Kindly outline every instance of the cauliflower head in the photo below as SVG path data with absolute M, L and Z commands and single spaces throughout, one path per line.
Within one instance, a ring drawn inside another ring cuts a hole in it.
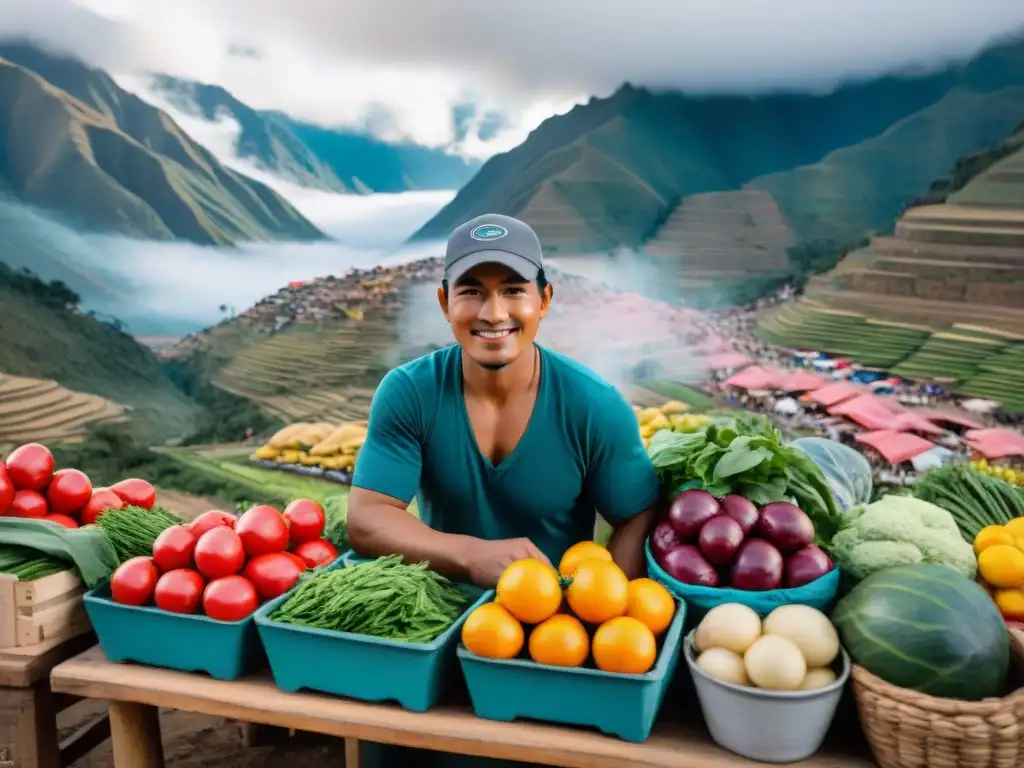
M 893 566 L 924 562 L 948 565 L 971 579 L 976 577 L 977 565 L 972 545 L 962 539 L 953 517 L 946 510 L 911 496 L 887 496 L 863 508 L 860 514 L 852 517 L 847 525 L 837 533 L 832 542 L 832 553 L 840 568 L 855 579 L 860 580 L 878 570 Z

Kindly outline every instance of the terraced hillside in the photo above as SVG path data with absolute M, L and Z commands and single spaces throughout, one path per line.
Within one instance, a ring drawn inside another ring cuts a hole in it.
M 871 319 L 862 314 L 837 310 L 812 302 L 805 302 L 797 306 L 785 307 L 763 320 L 758 329 L 759 337 L 770 343 L 792 348 L 815 349 L 853 358 L 868 366 L 887 368 L 895 365 L 916 352 L 931 334 L 929 328 Z
M 813 300 L 805 300 L 785 307 L 763 318 L 757 329 L 758 337 L 769 343 L 791 348 L 817 350 L 853 359 L 864 365 L 875 367 L 909 379 L 940 382 L 960 393 L 996 400 L 1012 411 L 1024 411 L 1024 336 L 994 329 L 968 325 L 954 325 L 947 331 L 934 332 L 926 326 L 907 325 L 870 318 L 864 314 L 831 309 Z
M 29 378 L 0 374 L 0 445 L 29 442 L 62 443 L 79 442 L 85 435 L 87 427 L 93 424 L 122 422 L 126 420 L 124 407 L 105 398 L 68 389 L 51 380 Z
M 706 287 L 711 281 L 782 271 L 788 267 L 787 251 L 797 243 L 785 215 L 770 195 L 757 189 L 731 192 L 716 192 L 686 197 L 682 199 L 644 247 L 645 253 L 658 262 L 660 271 L 665 275 L 670 270 L 677 272 L 679 287 L 683 290 Z
M 263 409 L 287 422 L 318 420 L 337 422 L 365 419 L 376 384 L 391 366 L 388 361 L 397 362 L 398 337 L 396 324 L 383 319 L 359 324 L 341 321 L 315 326 L 298 325 L 240 349 L 215 375 L 214 383 L 223 389 L 258 402 Z

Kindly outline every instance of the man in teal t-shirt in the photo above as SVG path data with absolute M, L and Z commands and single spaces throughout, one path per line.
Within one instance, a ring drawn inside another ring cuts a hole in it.
M 428 560 L 437 572 L 491 589 L 508 563 L 530 556 L 556 565 L 567 547 L 592 538 L 597 512 L 615 528 L 608 549 L 631 579 L 644 574 L 643 546 L 659 496 L 658 480 L 643 445 L 632 408 L 614 387 L 584 366 L 534 343 L 540 322 L 548 310 L 554 292 L 544 273 L 541 247 L 535 232 L 522 221 L 499 215 L 483 215 L 457 228 L 449 239 L 438 301 L 457 343 L 388 372 L 373 398 L 366 440 L 360 452 L 349 500 L 348 525 L 353 549 L 368 557 L 401 552 L 409 562 Z M 416 496 L 421 519 L 408 515 L 408 504 Z

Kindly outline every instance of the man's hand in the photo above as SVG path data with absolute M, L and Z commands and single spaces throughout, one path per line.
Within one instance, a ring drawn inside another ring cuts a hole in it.
M 494 540 L 473 539 L 467 542 L 463 555 L 464 567 L 472 583 L 484 589 L 494 588 L 506 567 L 517 560 L 533 558 L 550 566 L 550 561 L 527 537 L 514 539 Z

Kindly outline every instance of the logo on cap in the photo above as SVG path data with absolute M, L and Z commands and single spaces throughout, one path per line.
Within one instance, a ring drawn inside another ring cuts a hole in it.
M 471 238 L 480 241 L 493 241 L 504 237 L 508 235 L 508 230 L 502 226 L 494 224 L 484 224 L 473 229 L 470 234 Z

